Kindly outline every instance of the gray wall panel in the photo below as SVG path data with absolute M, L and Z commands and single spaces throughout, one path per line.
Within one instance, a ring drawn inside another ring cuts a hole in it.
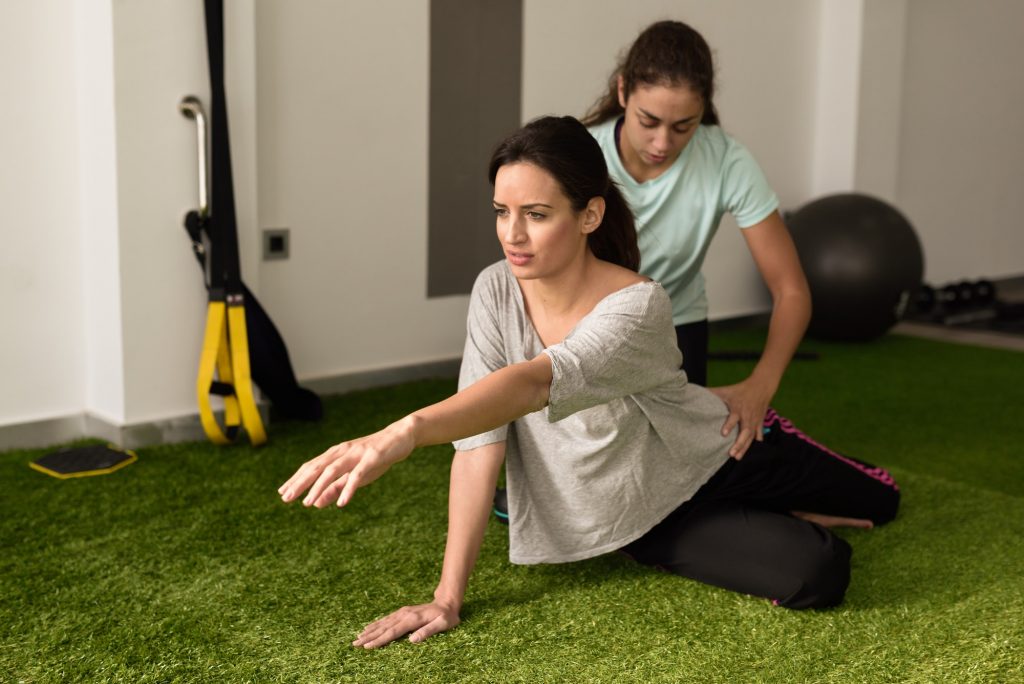
M 522 45 L 522 0 L 432 0 L 430 23 L 429 184 L 428 297 L 434 297 L 468 293 L 479 270 L 502 257 L 495 235 L 491 203 L 492 191 L 486 177 L 487 162 L 496 143 L 520 125 Z

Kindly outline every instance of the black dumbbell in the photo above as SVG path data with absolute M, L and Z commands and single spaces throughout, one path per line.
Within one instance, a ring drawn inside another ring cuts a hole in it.
M 936 292 L 936 298 L 941 308 L 947 311 L 954 310 L 960 308 L 960 299 L 959 290 L 957 284 L 952 283 L 944 286 Z
M 977 306 L 988 306 L 994 303 L 996 296 L 996 289 L 993 283 L 986 279 L 980 279 L 973 284 L 973 300 Z
M 937 298 L 936 290 L 926 283 L 922 283 L 914 293 L 911 302 L 910 314 L 914 316 L 928 315 L 935 309 Z

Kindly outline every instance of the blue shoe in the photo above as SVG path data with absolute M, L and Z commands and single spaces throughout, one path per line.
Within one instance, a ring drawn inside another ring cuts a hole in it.
M 507 525 L 509 522 L 507 492 L 506 488 L 497 488 L 493 501 L 493 512 L 499 522 Z

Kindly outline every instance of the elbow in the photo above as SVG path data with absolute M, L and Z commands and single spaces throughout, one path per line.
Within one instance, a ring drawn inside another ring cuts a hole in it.
M 784 285 L 771 292 L 775 308 L 783 307 L 800 314 L 804 317 L 809 319 L 812 309 L 812 296 L 808 285 L 805 279 L 801 278 L 797 281 Z
M 545 354 L 541 354 L 535 360 L 526 363 L 527 372 L 525 376 L 527 386 L 523 395 L 527 398 L 526 413 L 532 413 L 543 409 L 548 405 L 552 375 L 550 362 Z
M 801 312 L 803 318 L 809 320 L 813 307 L 813 302 L 811 293 L 806 281 L 801 281 L 800 287 L 796 288 L 789 296 L 794 302 L 794 307 Z
M 544 381 L 543 378 L 537 378 L 531 382 L 531 386 L 528 395 L 530 399 L 528 410 L 529 413 L 540 411 L 548 405 L 550 389 L 550 380 Z

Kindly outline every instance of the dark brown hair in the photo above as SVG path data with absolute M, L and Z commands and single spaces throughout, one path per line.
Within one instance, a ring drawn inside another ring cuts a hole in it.
M 720 122 L 713 102 L 714 88 L 714 70 L 711 50 L 701 34 L 686 24 L 676 21 L 661 21 L 651 25 L 640 34 L 609 79 L 608 90 L 599 98 L 582 119 L 584 125 L 591 126 L 619 117 L 624 111 L 618 100 L 618 77 L 622 76 L 626 98 L 640 85 L 688 86 L 701 96 L 704 106 L 701 124 L 716 125 Z
M 634 217 L 624 197 L 609 176 L 604 156 L 597 142 L 580 122 L 572 117 L 548 117 L 537 118 L 506 138 L 495 150 L 490 161 L 488 175 L 492 186 L 500 166 L 516 163 L 530 163 L 546 171 L 557 181 L 576 212 L 582 211 L 593 197 L 603 197 L 606 205 L 603 219 L 599 227 L 588 235 L 588 247 L 598 258 L 638 272 L 640 260 Z

